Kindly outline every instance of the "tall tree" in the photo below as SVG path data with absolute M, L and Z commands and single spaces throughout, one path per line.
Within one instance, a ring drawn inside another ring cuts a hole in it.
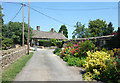
M 87 36 L 87 38 L 90 34 L 89 33 L 89 29 L 84 27 L 86 26 L 84 25 L 83 25 L 79 22 L 77 22 L 75 26 L 75 29 L 72 34 L 73 34 L 72 38 L 83 38 Z
M 3 18 L 1 18 L 5 15 L 2 14 L 2 8 L 0 4 L 0 47 L 1 49 L 1 44 L 2 32 L 1 32 L 3 24 Z
M 90 30 L 91 36 L 96 37 L 96 36 L 100 36 L 107 35 L 107 26 L 106 21 L 105 21 L 98 19 L 97 20 L 91 21 L 89 22 L 89 26 L 88 26 Z
M 2 33 L 3 37 L 8 38 L 14 39 L 13 40 L 14 44 L 20 44 L 21 46 L 22 42 L 22 23 L 18 22 L 11 22 L 11 20 L 8 24 L 4 25 L 2 29 Z M 24 41 L 26 45 L 27 42 L 27 38 L 28 30 L 28 26 L 25 22 L 24 24 L 24 31 L 25 36 L 24 39 L 25 37 Z M 32 29 L 30 26 L 30 40 L 32 36 Z
M 62 30 L 63 31 L 63 35 L 68 38 L 68 31 L 66 26 L 64 25 L 62 25 L 59 30 L 59 32 L 60 34 Z
M 107 35 L 109 35 L 113 33 L 114 29 L 112 22 L 111 21 L 108 25 L 107 31 Z
M 2 28 L 3 22 L 3 18 L 1 18 L 5 15 L 2 14 L 2 9 L 3 9 L 0 4 L 0 28 Z

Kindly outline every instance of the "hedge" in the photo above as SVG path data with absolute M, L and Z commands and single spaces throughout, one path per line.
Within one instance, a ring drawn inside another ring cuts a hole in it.
M 54 42 L 50 40 L 39 40 L 39 46 L 49 47 L 52 46 L 56 46 L 60 48 L 62 48 L 64 43 L 65 42 L 61 41 L 63 42 L 59 41 Z

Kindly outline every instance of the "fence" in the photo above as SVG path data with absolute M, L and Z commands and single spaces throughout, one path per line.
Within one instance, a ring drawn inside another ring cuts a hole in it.
M 1 62 L 1 66 L 3 69 L 7 67 L 7 66 L 15 61 L 20 57 L 23 55 L 25 55 L 27 52 L 27 46 L 23 46 L 21 47 L 7 50 L 3 50 L 2 53 L 2 60 L 0 62 Z

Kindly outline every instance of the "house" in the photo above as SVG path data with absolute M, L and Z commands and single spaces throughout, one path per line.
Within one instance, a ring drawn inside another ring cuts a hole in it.
M 54 28 L 51 28 L 51 31 L 40 31 L 40 26 L 37 26 L 36 29 L 38 30 L 33 30 L 32 33 L 33 31 L 33 35 L 31 40 L 31 44 L 36 44 L 36 42 L 38 46 L 38 40 L 44 40 L 57 39 L 60 41 L 64 40 L 68 40 L 67 39 L 63 34 L 63 31 L 60 32 L 62 33 L 58 33 L 54 31 Z

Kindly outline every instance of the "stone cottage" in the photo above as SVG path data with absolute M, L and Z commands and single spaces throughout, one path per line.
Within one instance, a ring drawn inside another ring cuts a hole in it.
M 60 41 L 64 40 L 68 40 L 67 39 L 63 34 L 63 31 L 60 32 L 62 33 L 58 33 L 54 31 L 54 28 L 51 28 L 51 31 L 40 31 L 40 26 L 38 26 L 37 25 L 36 30 L 31 31 L 33 32 L 33 35 L 31 41 L 31 45 L 36 44 L 36 42 L 38 46 L 38 40 L 44 40 L 57 39 Z

